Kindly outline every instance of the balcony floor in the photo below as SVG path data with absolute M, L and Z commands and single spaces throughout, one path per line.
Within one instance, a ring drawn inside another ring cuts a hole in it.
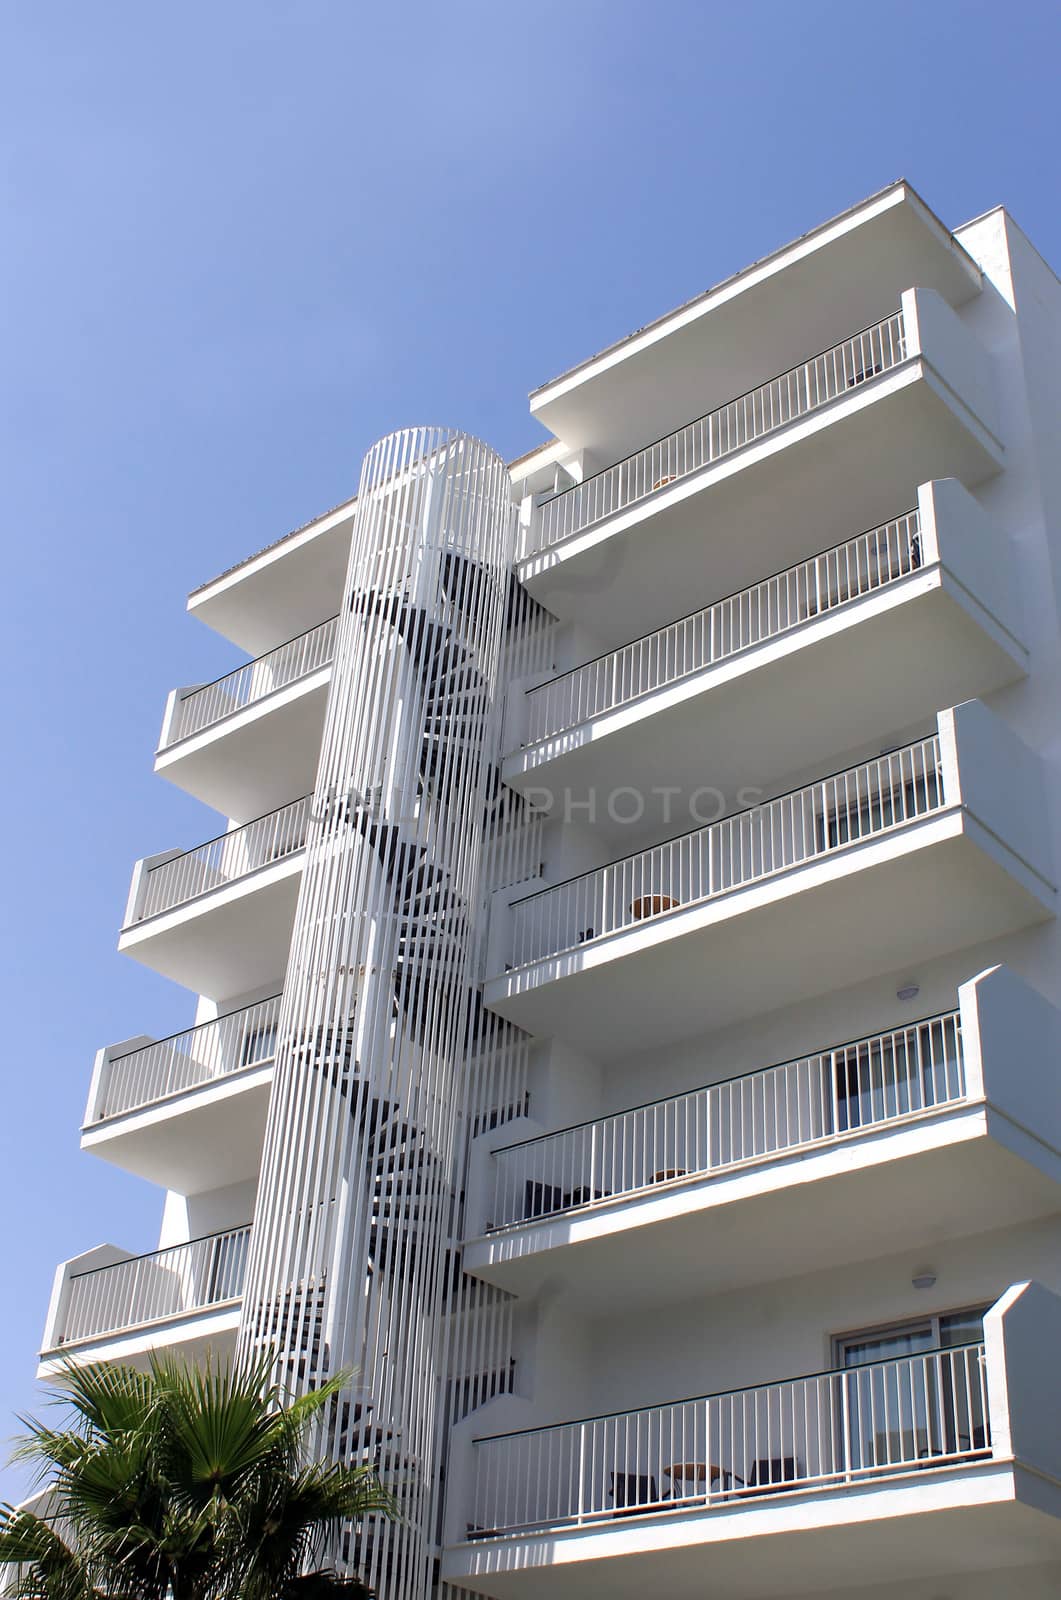
M 886 1124 L 819 1146 L 779 1153 L 739 1168 L 698 1177 L 471 1240 L 464 1252 L 464 1270 L 517 1296 L 531 1298 L 547 1286 L 563 1291 L 566 1303 L 597 1316 L 628 1305 L 631 1280 L 644 1303 L 665 1304 L 687 1298 L 692 1280 L 702 1293 L 718 1293 L 921 1247 L 1055 1213 L 1061 1206 L 1061 1153 L 1047 1149 L 995 1111 L 963 1102 L 901 1124 Z
M 597 1060 L 666 1043 L 859 982 L 1044 921 L 1054 914 L 1054 894 L 1012 854 L 958 807 L 697 905 L 692 905 L 489 980 L 483 995 L 488 1007 L 533 1035 L 563 1038 Z
M 1061 1489 L 1006 1462 L 988 1462 L 873 1484 L 794 1495 L 666 1517 L 627 1518 L 602 1525 L 453 1546 L 444 1553 L 442 1575 L 450 1583 L 499 1600 L 536 1600 L 545 1592 L 553 1600 L 642 1600 L 646 1594 L 666 1595 L 666 1600 L 702 1600 L 707 1593 L 733 1600 L 776 1600 L 782 1596 L 828 1596 L 839 1600 L 993 1600 L 1052 1600 L 1061 1581 Z

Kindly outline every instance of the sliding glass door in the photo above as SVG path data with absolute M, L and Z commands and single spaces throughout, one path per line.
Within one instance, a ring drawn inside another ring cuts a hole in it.
M 983 1312 L 982 1308 L 926 1318 L 893 1328 L 846 1336 L 838 1341 L 838 1363 L 843 1369 L 843 1421 L 848 1471 L 856 1473 L 906 1469 L 915 1464 L 931 1466 L 988 1448 L 985 1383 L 982 1355 Z

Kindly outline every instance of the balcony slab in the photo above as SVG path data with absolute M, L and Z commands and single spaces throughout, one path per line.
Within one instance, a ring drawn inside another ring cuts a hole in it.
M 200 731 L 157 752 L 154 771 L 231 820 L 242 821 L 262 815 L 282 805 L 291 795 L 311 790 L 318 761 L 331 668 L 329 664 Z
M 587 449 L 613 460 L 635 449 L 647 437 L 659 436 L 760 382 L 763 373 L 778 370 L 872 322 L 911 282 L 934 289 L 954 307 L 978 295 L 982 279 L 978 267 L 908 184 L 899 181 L 540 387 L 531 397 L 531 414 L 572 448 Z
M 80 1146 L 132 1175 L 186 1196 L 258 1176 L 274 1067 L 270 1064 L 234 1072 L 126 1113 L 83 1127 Z
M 533 1297 L 547 1286 L 563 1290 L 566 1302 L 596 1316 L 628 1304 L 631 1281 L 643 1302 L 665 1304 L 687 1297 L 691 1280 L 705 1293 L 719 1293 L 890 1254 L 1053 1214 L 1061 1205 L 1061 1154 L 995 1109 L 959 1101 L 943 1109 L 852 1133 L 811 1147 L 764 1156 L 754 1163 L 659 1186 L 471 1240 L 464 1249 L 464 1270 L 519 1297 Z
M 644 799 L 643 826 L 669 821 L 664 806 L 679 804 L 705 785 L 731 799 L 740 790 L 766 790 L 787 772 L 826 765 L 838 752 L 857 747 L 869 728 L 883 731 L 915 725 L 945 706 L 993 691 L 1025 675 L 1028 657 L 1022 646 L 937 562 L 778 636 L 507 757 L 501 773 L 506 782 L 545 811 L 557 809 L 568 796 L 578 803 L 595 793 L 597 827 L 618 840 L 631 831 L 613 818 L 607 799 L 633 790 Z M 793 714 L 801 707 L 814 707 L 813 717 Z
M 196 992 L 222 1002 L 236 995 L 263 989 L 281 979 L 286 968 L 304 857 L 302 849 L 272 864 L 197 897 L 173 909 L 125 927 L 120 934 L 118 949 L 164 976 Z
M 1041 922 L 1054 915 L 1054 890 L 960 805 L 954 804 L 933 815 L 809 864 L 609 935 L 489 980 L 483 994 L 488 1007 L 533 1035 L 564 1038 L 595 1060 L 666 1043 L 846 986 Z
M 153 1353 L 169 1351 L 190 1362 L 202 1362 L 209 1352 L 220 1358 L 234 1353 L 242 1300 L 234 1300 L 92 1339 L 73 1341 L 56 1349 L 42 1351 L 37 1372 L 38 1379 L 48 1380 L 72 1360 L 82 1363 L 118 1362 L 146 1370 Z
M 1061 1487 L 1011 1462 L 993 1461 L 945 1470 L 928 1470 L 903 1479 L 793 1495 L 776 1494 L 748 1504 L 664 1516 L 626 1517 L 595 1528 L 572 1528 L 451 1546 L 444 1553 L 442 1575 L 449 1584 L 501 1600 L 530 1600 L 546 1591 L 552 1600 L 639 1600 L 647 1593 L 666 1595 L 669 1600 L 701 1600 L 706 1590 L 740 1600 L 775 1600 L 781 1596 L 880 1597 L 933 1600 L 946 1596 L 1020 1594 L 1023 1600 L 1049 1600 L 1061 1579 Z M 1003 1588 L 970 1589 L 983 1574 L 1002 1576 Z
M 898 505 L 914 504 L 918 485 L 934 478 L 955 477 L 971 489 L 1001 470 L 1002 445 L 922 357 L 914 355 L 896 367 L 751 444 L 671 484 L 519 564 L 518 575 L 533 597 L 562 620 L 580 622 L 607 647 L 620 644 L 687 614 L 691 600 L 706 604 L 841 541 L 852 529 L 885 522 Z

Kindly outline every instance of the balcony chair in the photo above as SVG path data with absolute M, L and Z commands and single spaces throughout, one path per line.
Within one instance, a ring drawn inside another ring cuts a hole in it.
M 774 1492 L 783 1492 L 793 1486 L 796 1480 L 805 1475 L 803 1463 L 794 1456 L 762 1458 L 754 1462 L 745 1484 L 745 1492 L 760 1494 Z
M 656 1477 L 651 1474 L 625 1473 L 612 1472 L 609 1479 L 609 1501 L 615 1515 L 636 1515 L 650 1510 L 660 1503 L 662 1498 L 658 1494 Z

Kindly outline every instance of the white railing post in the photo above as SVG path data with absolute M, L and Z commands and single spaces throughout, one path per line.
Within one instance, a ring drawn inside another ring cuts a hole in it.
M 560 493 L 541 505 L 537 529 L 528 540 L 527 554 L 537 553 L 723 456 L 750 443 L 893 366 L 904 358 L 903 316 L 900 312 L 740 397 Z
M 494 1229 L 512 1226 L 560 1212 L 592 1206 L 646 1188 L 665 1173 L 683 1181 L 790 1150 L 831 1143 L 886 1124 L 971 1098 L 976 1092 L 976 1069 L 966 1070 L 962 1039 L 976 1034 L 955 1010 L 885 1032 L 569 1128 L 537 1135 L 494 1149 Z M 932 1070 L 927 1094 L 918 1076 L 909 1096 L 899 1090 L 922 1057 Z M 879 1086 L 863 1069 L 871 1059 L 881 1063 Z M 531 1205 L 526 1196 L 532 1191 L 540 1196 Z M 963 1008 L 975 1003 L 963 993 Z M 1009 1052 L 995 1051 L 1005 1061 Z
M 776 1492 L 808 1489 L 977 1461 L 1012 1443 L 1005 1425 L 1018 1380 L 1022 1385 L 1020 1449 L 1033 1466 L 1045 1461 L 1061 1476 L 1052 1408 L 1042 1406 L 1043 1376 L 1061 1330 L 1061 1299 L 1024 1284 L 1004 1297 L 985 1320 L 988 1375 L 983 1379 L 984 1344 L 967 1344 L 668 1404 L 480 1440 L 475 1515 L 483 1515 L 482 1486 L 486 1478 L 509 1489 L 481 1536 L 568 1526 L 583 1527 L 632 1512 L 666 1517 L 699 1501 L 706 1510 Z M 1019 1372 L 1022 1360 L 1041 1381 L 1031 1383 Z M 660 1498 L 669 1478 L 672 1495 Z
M 921 537 L 918 508 L 882 524 L 617 650 L 528 689 L 518 699 L 525 704 L 525 719 L 510 718 L 505 748 L 527 747 L 556 736 L 764 642 L 898 580 L 938 558 L 933 526 Z
M 957 762 L 952 713 L 940 713 L 938 734 L 635 855 L 616 861 L 562 884 L 513 900 L 512 967 L 558 956 L 641 921 L 650 921 L 751 882 L 758 881 L 924 817 L 956 802 Z M 944 734 L 949 733 L 952 748 L 941 758 Z

